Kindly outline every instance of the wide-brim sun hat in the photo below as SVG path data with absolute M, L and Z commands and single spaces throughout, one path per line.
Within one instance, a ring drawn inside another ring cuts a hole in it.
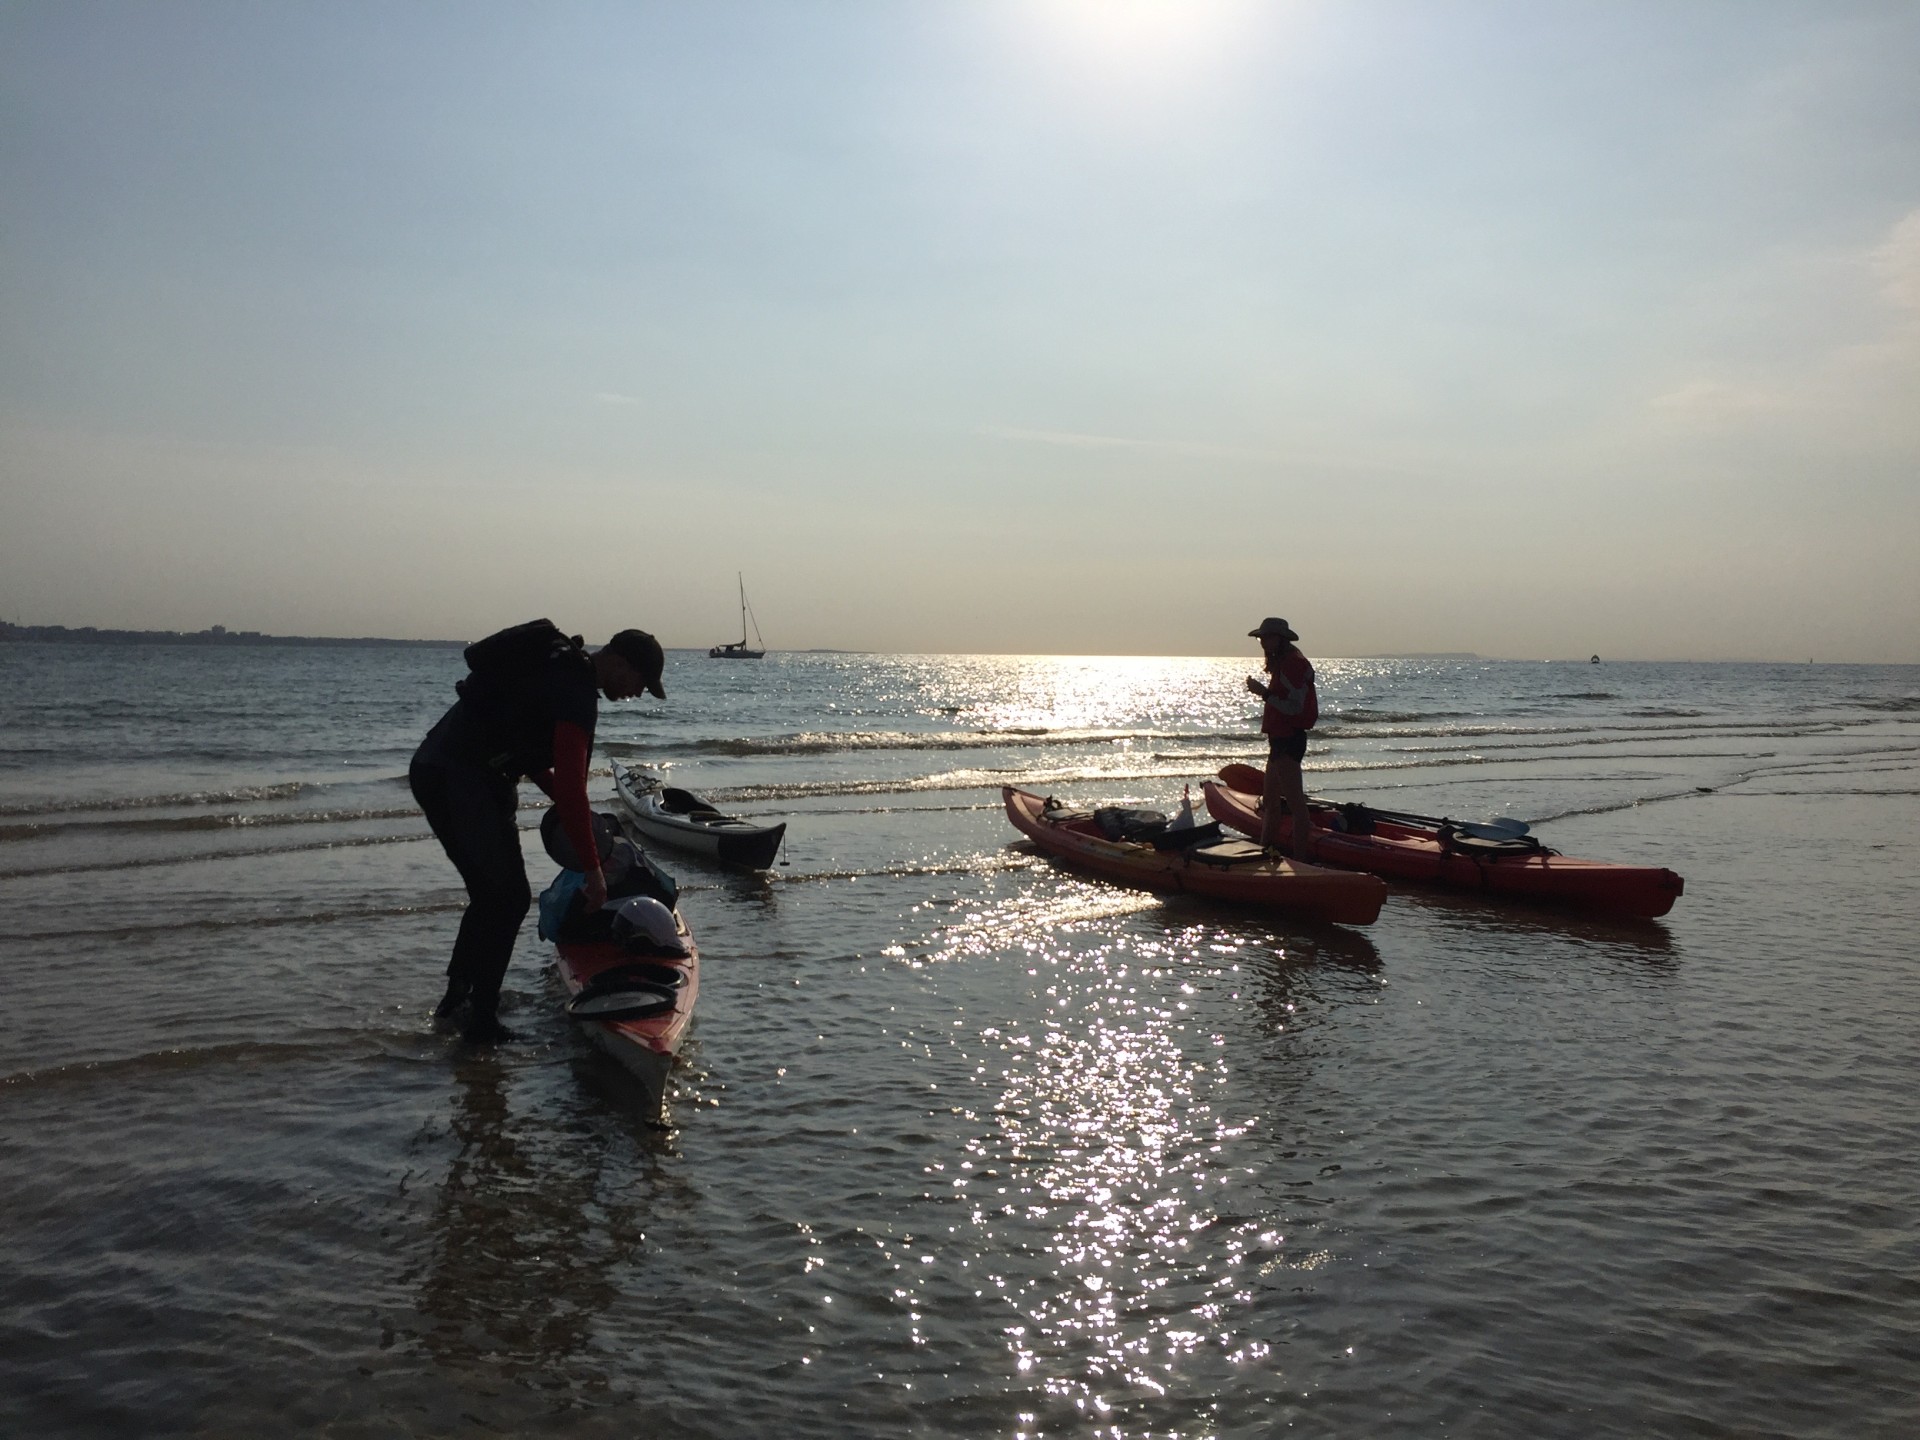
M 1276 617 L 1266 617 L 1257 628 L 1248 632 L 1250 637 L 1263 638 L 1275 637 L 1288 642 L 1297 641 L 1299 637 L 1286 620 Z

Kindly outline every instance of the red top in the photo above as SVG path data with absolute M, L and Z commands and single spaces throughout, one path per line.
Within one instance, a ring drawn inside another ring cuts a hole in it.
M 586 791 L 587 768 L 591 743 L 586 732 L 576 724 L 562 720 L 555 723 L 553 742 L 554 767 L 531 777 L 548 795 L 560 817 L 561 827 L 588 872 L 599 867 L 599 860 Z
M 1318 708 L 1313 667 L 1298 647 L 1289 645 L 1276 670 L 1271 674 L 1260 731 L 1265 735 L 1284 737 L 1312 729 L 1317 721 Z

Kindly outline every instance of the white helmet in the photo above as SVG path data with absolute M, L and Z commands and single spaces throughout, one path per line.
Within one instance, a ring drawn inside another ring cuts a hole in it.
M 686 954 L 686 946 L 680 935 L 673 913 L 659 900 L 646 896 L 632 896 L 608 903 L 613 916 L 611 929 L 615 939 L 643 938 L 659 949 L 678 954 Z

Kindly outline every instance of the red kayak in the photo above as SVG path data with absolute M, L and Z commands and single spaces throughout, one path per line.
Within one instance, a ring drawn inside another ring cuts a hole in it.
M 1106 879 L 1150 890 L 1179 892 L 1258 905 L 1314 919 L 1357 925 L 1371 924 L 1377 917 L 1388 888 L 1379 880 L 1276 857 L 1245 841 L 1221 840 L 1216 826 L 1203 827 L 1215 843 L 1165 849 L 1181 837 L 1163 828 L 1159 836 L 1143 839 L 1110 839 L 1096 812 L 1071 809 L 1015 787 L 1003 787 L 1003 798 L 1010 821 L 1050 855 Z
M 1666 914 L 1683 891 L 1683 878 L 1671 870 L 1565 857 L 1527 837 L 1488 835 L 1489 827 L 1461 827 L 1450 821 L 1419 823 L 1415 817 L 1389 818 L 1360 806 L 1338 806 L 1315 800 L 1308 804 L 1314 828 L 1311 859 L 1322 864 L 1366 872 L 1394 880 L 1438 884 L 1481 893 L 1579 905 L 1623 915 L 1650 918 Z M 1207 810 L 1220 823 L 1257 838 L 1261 831 L 1263 773 L 1249 765 L 1231 765 L 1202 786 Z
M 631 945 L 615 941 L 557 942 L 557 972 L 568 994 L 570 1012 L 590 1040 L 631 1073 L 645 1090 L 645 1120 L 659 1121 L 666 1082 L 692 1016 L 699 985 L 699 953 L 692 934 L 676 908 L 671 915 L 684 954 L 658 948 L 639 955 Z M 654 1013 L 628 1018 L 594 1019 L 578 1007 L 584 995 L 589 1001 L 600 991 L 615 999 L 638 994 L 661 995 L 671 1002 Z

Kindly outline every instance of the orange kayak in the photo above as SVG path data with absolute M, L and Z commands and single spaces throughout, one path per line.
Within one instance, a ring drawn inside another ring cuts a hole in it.
M 1502 896 L 1578 905 L 1646 919 L 1666 914 L 1683 891 L 1684 879 L 1671 870 L 1565 857 L 1532 841 L 1491 839 L 1455 828 L 1449 821 L 1432 826 L 1385 818 L 1362 807 L 1341 807 L 1310 800 L 1314 862 L 1384 877 Z M 1254 767 L 1241 765 L 1223 768 L 1219 780 L 1203 783 L 1207 811 L 1225 826 L 1258 837 L 1262 821 L 1262 796 L 1252 789 L 1263 777 Z M 1371 826 L 1370 833 L 1357 833 L 1347 828 L 1357 819 Z
M 1327 869 L 1274 856 L 1247 841 L 1225 840 L 1182 848 L 1157 848 L 1151 839 L 1110 839 L 1094 812 L 1065 808 L 1031 792 L 1003 786 L 1003 798 L 1010 821 L 1052 857 L 1105 879 L 1154 891 L 1183 893 L 1262 906 L 1308 918 L 1357 925 L 1371 924 L 1377 918 L 1388 889 L 1379 878 Z

